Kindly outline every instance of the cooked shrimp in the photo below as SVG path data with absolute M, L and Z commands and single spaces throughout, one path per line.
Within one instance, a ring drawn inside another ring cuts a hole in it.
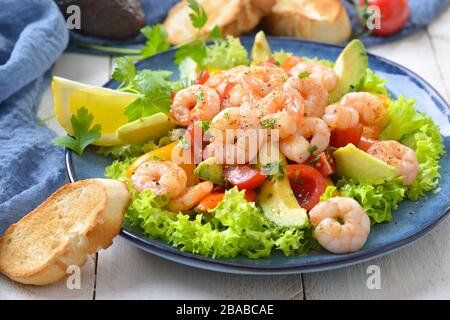
M 279 111 L 284 110 L 288 111 L 292 117 L 296 120 L 303 118 L 304 114 L 305 102 L 299 93 L 291 88 L 284 90 L 275 90 L 265 97 L 259 101 L 255 107 L 257 111 L 256 116 L 262 117 L 266 115 L 273 114 Z
M 282 110 L 275 113 L 264 116 L 261 120 L 261 123 L 264 128 L 270 129 L 274 129 L 278 130 L 279 139 L 284 139 L 294 134 L 297 130 L 297 126 L 294 116 L 293 118 L 286 110 Z
M 298 163 L 303 163 L 313 154 L 318 154 L 324 151 L 328 147 L 330 139 L 330 131 L 326 123 L 322 119 L 318 118 L 305 117 L 297 123 L 297 128 L 296 133 L 281 141 L 280 144 L 280 151 L 289 159 Z
M 328 93 L 325 88 L 318 81 L 314 79 L 309 77 L 300 79 L 296 77 L 291 77 L 285 82 L 284 89 L 287 91 L 291 89 L 297 90 L 300 94 L 304 101 L 305 111 L 306 116 L 311 117 L 322 117 L 325 111 L 325 109 L 328 103 Z
M 318 204 L 309 212 L 310 221 L 314 228 L 313 236 L 320 244 L 323 247 L 330 252 L 338 254 L 352 252 L 356 251 L 363 247 L 368 237 L 370 230 L 370 219 L 358 202 L 351 198 L 335 197 Z
M 147 161 L 140 165 L 131 177 L 131 182 L 135 190 L 139 192 L 142 192 L 148 189 L 151 189 L 155 195 L 166 195 L 170 197 L 175 197 L 182 193 L 186 187 L 187 181 L 187 177 L 185 172 L 181 167 L 170 161 Z
M 367 152 L 371 155 L 395 167 L 399 176 L 404 176 L 404 185 L 409 185 L 414 182 L 419 170 L 419 167 L 416 154 L 413 150 L 398 142 L 393 140 L 387 141 L 377 141 L 369 148 Z
M 388 117 L 387 110 L 384 103 L 382 99 L 381 99 L 375 95 L 365 92 L 353 92 L 345 95 L 340 101 L 340 105 L 347 107 L 353 108 L 357 111 L 359 115 L 360 123 L 366 126 L 376 126 L 382 128 L 387 123 Z
M 177 124 L 186 126 L 193 120 L 202 120 L 207 121 L 212 119 L 220 110 L 220 97 L 216 91 L 204 85 L 193 85 L 178 92 L 175 96 L 173 100 L 170 112 L 170 116 Z
M 216 90 L 222 97 L 224 95 L 224 91 L 228 84 L 232 82 L 236 82 L 242 76 L 244 72 L 250 68 L 247 66 L 238 66 L 227 70 L 224 70 L 219 73 L 213 75 L 208 78 L 204 85 Z
M 300 73 L 307 72 L 310 77 L 316 80 L 325 87 L 328 92 L 332 91 L 336 87 L 337 81 L 337 76 L 335 72 L 332 68 L 326 66 L 319 62 L 315 61 L 302 61 L 293 67 L 290 72 L 293 76 L 297 78 Z
M 329 106 L 325 109 L 325 113 L 322 118 L 327 124 L 331 130 L 338 129 L 345 129 L 352 128 L 356 127 L 359 123 L 359 114 L 355 109 L 339 105 L 340 104 L 334 104 Z
M 214 184 L 210 181 L 205 181 L 193 186 L 186 189 L 176 198 L 172 198 L 166 206 L 166 210 L 167 209 L 174 212 L 185 211 L 192 209 L 196 205 L 204 198 L 211 193 Z

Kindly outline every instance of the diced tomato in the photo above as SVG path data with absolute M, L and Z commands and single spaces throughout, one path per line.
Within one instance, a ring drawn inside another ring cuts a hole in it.
M 290 183 L 293 191 L 301 207 L 307 210 L 311 210 L 320 200 L 320 196 L 324 193 L 327 186 L 327 182 L 323 176 L 321 175 L 319 171 L 308 165 L 300 164 L 286 166 Z
M 331 133 L 330 142 L 330 146 L 337 148 L 346 146 L 346 145 L 351 143 L 355 145 L 356 146 L 359 142 L 361 138 L 363 130 L 363 127 L 360 123 L 357 127 L 346 129 L 336 129 Z
M 282 67 L 286 72 L 290 73 L 291 69 L 303 60 L 299 57 L 295 56 L 291 56 L 285 60 L 281 65 L 281 69 Z
M 203 70 L 200 74 L 199 78 L 196 81 L 197 84 L 204 84 L 209 78 L 209 74 L 207 70 Z
M 229 99 L 229 93 L 232 88 L 238 83 L 234 82 L 229 82 L 225 87 L 223 93 L 222 100 L 227 99 Z
M 363 136 L 360 140 L 357 146 L 360 149 L 366 152 L 367 152 L 371 145 L 375 143 L 377 141 Z
M 263 66 L 265 65 L 272 66 L 277 66 L 277 64 L 276 60 L 274 56 L 273 55 L 270 59 L 259 64 Z
M 265 181 L 268 178 L 260 172 L 260 170 L 251 167 L 246 165 L 242 165 L 238 166 L 230 166 L 224 168 L 224 176 L 231 185 L 237 186 L 239 190 L 245 189 L 252 190 L 262 185 Z
M 311 167 L 312 166 L 319 171 L 322 175 L 322 176 L 327 177 L 335 172 L 336 168 L 336 165 L 335 160 L 331 152 L 332 151 L 327 151 L 320 154 L 318 160 L 314 163 L 310 163 Z
M 253 190 L 246 189 L 245 191 L 245 195 L 244 196 L 247 201 L 252 202 L 256 202 L 257 195 L 255 191 Z

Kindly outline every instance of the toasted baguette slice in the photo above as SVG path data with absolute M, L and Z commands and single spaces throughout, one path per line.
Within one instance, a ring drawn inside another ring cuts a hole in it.
M 277 0 L 277 3 L 273 7 L 271 13 L 265 18 L 263 22 L 266 32 L 273 35 L 294 37 L 314 41 L 329 43 L 340 43 L 348 39 L 351 34 L 351 24 L 345 8 L 340 0 Z
M 208 16 L 207 24 L 200 30 L 200 35 L 207 35 L 216 25 L 220 28 L 223 35 L 231 35 L 238 36 L 253 29 L 260 21 L 263 15 L 269 13 L 276 0 L 198 0 L 205 10 Z M 188 41 L 197 35 L 197 31 L 192 24 L 189 16 L 191 11 L 186 0 L 184 0 L 173 6 L 163 24 L 168 34 L 168 41 L 172 44 L 179 44 Z
M 130 195 L 126 185 L 116 180 L 100 179 L 88 179 L 65 185 L 58 190 L 39 206 L 15 224 L 11 225 L 0 239 L 0 271 L 12 279 L 25 284 L 44 285 L 55 282 L 65 277 L 67 266 L 72 265 L 82 266 L 87 261 L 87 255 L 94 253 L 101 248 L 105 249 L 112 244 L 112 239 L 119 233 L 123 220 L 124 213 L 130 204 Z

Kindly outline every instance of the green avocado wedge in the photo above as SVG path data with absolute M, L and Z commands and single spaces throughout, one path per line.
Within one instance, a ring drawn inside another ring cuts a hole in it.
M 293 192 L 287 175 L 284 171 L 287 164 L 285 157 L 280 152 L 277 166 L 280 170 L 268 178 L 260 188 L 257 198 L 257 202 L 261 207 L 266 218 L 280 226 L 306 228 L 309 226 L 309 220 L 306 209 L 301 208 Z M 272 164 L 260 160 L 260 166 L 264 167 Z
M 201 162 L 197 166 L 194 170 L 194 174 L 200 178 L 204 180 L 209 180 L 216 184 L 224 184 L 224 180 L 223 169 L 222 165 L 217 162 L 216 158 L 210 157 Z
M 377 185 L 393 179 L 397 176 L 396 168 L 378 159 L 359 149 L 352 144 L 348 144 L 347 146 L 337 149 L 334 154 L 337 166 L 336 173 L 339 177 L 349 177 L 361 182 L 365 182 Z
M 116 130 L 116 134 L 119 139 L 127 143 L 132 144 L 138 144 L 143 143 L 149 140 L 154 139 L 161 137 L 165 135 L 172 129 L 177 125 L 170 121 L 168 116 L 164 113 L 158 113 L 153 115 L 140 119 L 134 121 L 126 124 L 120 127 Z
M 348 44 L 341 53 L 335 63 L 334 70 L 338 78 L 336 88 L 329 93 L 329 100 L 330 104 L 338 101 L 346 94 L 357 90 L 362 84 L 364 82 L 368 66 L 368 58 L 365 47 L 360 40 L 355 39 Z

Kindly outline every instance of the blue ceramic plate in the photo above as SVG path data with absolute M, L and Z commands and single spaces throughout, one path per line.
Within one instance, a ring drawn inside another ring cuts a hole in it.
M 361 251 L 343 255 L 335 255 L 323 252 L 291 257 L 287 257 L 280 253 L 275 253 L 267 258 L 256 260 L 240 257 L 232 259 L 212 259 L 180 251 L 164 242 L 150 239 L 139 230 L 125 223 L 121 235 L 132 244 L 146 251 L 170 260 L 195 267 L 224 272 L 246 274 L 288 274 L 326 270 L 363 262 L 396 250 L 416 240 L 428 232 L 444 219 L 449 212 L 450 184 L 449 172 L 450 168 L 449 153 L 441 158 L 441 170 L 442 178 L 440 184 L 442 191 L 436 194 L 431 193 L 417 202 L 403 201 L 396 212 L 392 223 L 375 225 L 372 229 L 368 241 Z M 387 86 L 392 97 L 399 95 L 416 98 L 416 108 L 429 114 L 439 126 L 444 137 L 446 149 L 450 151 L 450 140 L 449 107 L 441 96 L 427 83 L 416 74 L 390 61 L 373 55 L 369 55 L 369 66 L 383 78 L 388 80 Z M 74 180 L 96 177 L 103 177 L 105 167 L 110 164 L 111 160 L 98 155 L 92 150 L 88 150 L 81 158 L 68 151 L 66 155 L 66 163 L 70 180 Z M 341 47 L 281 38 L 270 38 L 270 45 L 275 50 L 283 49 L 301 56 L 316 57 L 335 61 L 341 51 Z M 174 71 L 174 77 L 177 77 L 177 68 L 174 64 L 174 51 L 172 50 L 155 56 L 136 65 L 138 69 L 165 69 Z M 243 44 L 250 50 L 253 39 L 242 38 Z M 118 86 L 114 80 L 105 85 L 112 88 Z

